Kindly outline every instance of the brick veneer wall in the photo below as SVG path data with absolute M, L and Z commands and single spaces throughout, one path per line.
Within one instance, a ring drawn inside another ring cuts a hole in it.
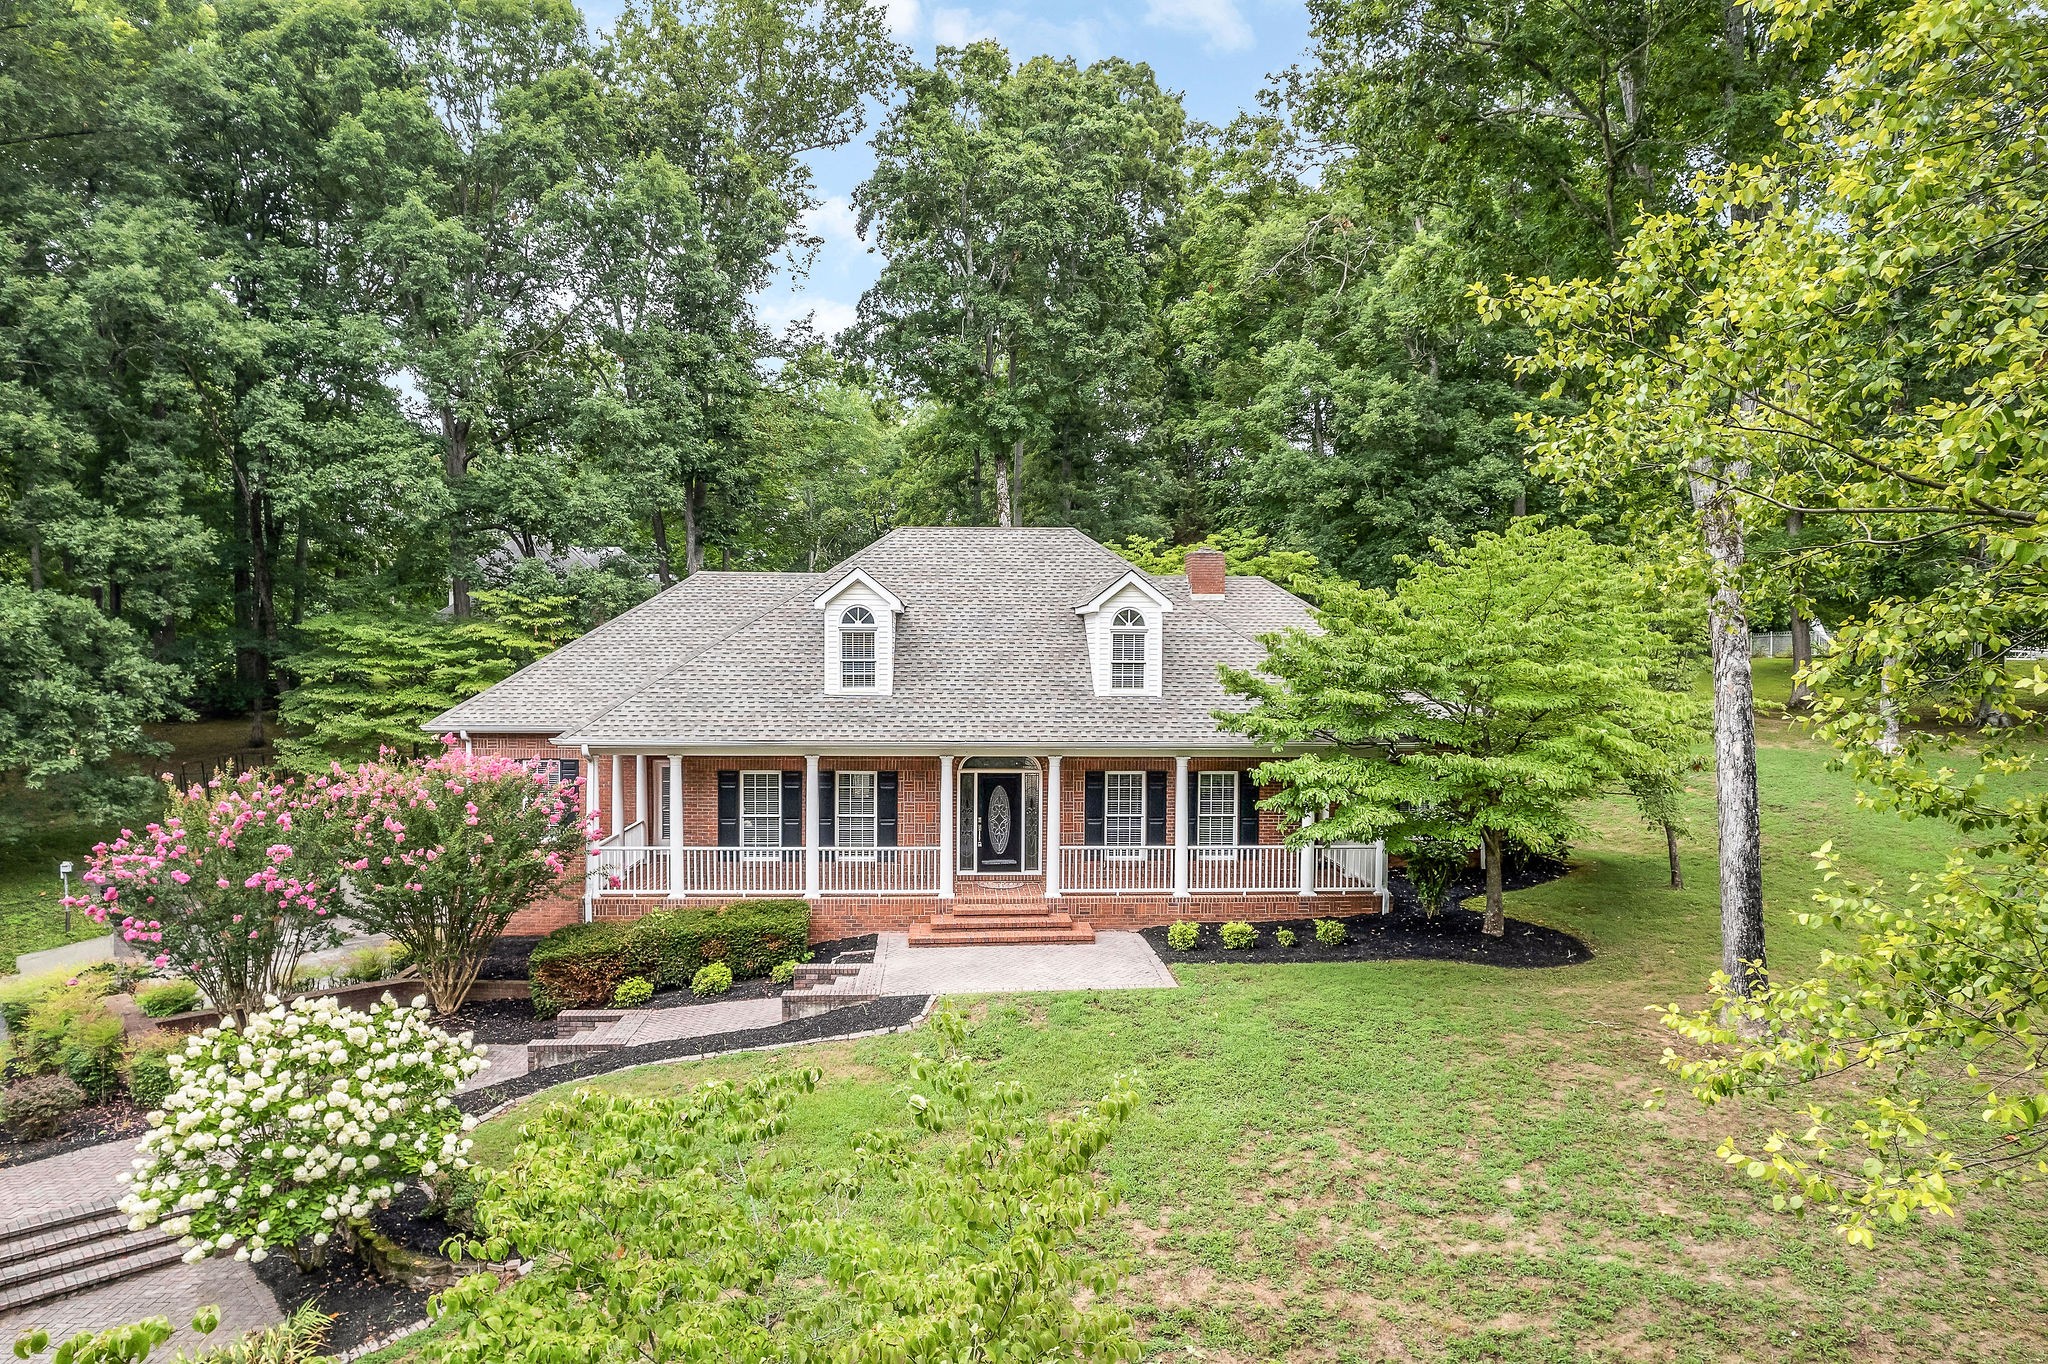
M 556 884 L 554 891 L 513 916 L 505 931 L 510 935 L 542 934 L 582 919 L 582 868 L 573 863 Z M 469 743 L 473 753 L 508 757 L 523 760 L 536 758 L 582 760 L 579 750 L 553 745 L 545 735 L 479 735 L 471 735 Z
M 1168 775 L 1166 794 L 1168 843 L 1172 841 L 1175 821 L 1179 816 L 1172 775 L 1174 760 L 1115 758 L 1063 758 L 1061 764 L 1061 842 L 1063 846 L 1082 846 L 1085 838 L 1085 773 L 1091 771 L 1165 771 Z M 1241 771 L 1256 765 L 1242 760 L 1209 758 L 1190 760 L 1189 788 L 1191 797 L 1196 784 L 1194 773 L 1204 771 Z M 1275 811 L 1260 810 L 1260 844 L 1284 842 L 1286 825 Z M 1261 800 L 1279 790 L 1274 784 L 1259 787 Z

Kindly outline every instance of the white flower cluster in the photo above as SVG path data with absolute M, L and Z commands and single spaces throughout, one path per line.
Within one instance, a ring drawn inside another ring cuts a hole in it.
M 454 1038 L 430 1025 L 423 997 L 404 1007 L 387 996 L 367 1014 L 341 1008 L 330 998 L 276 1003 L 238 1030 L 231 1021 L 195 1036 L 168 1058 L 174 1089 L 151 1120 L 119 1206 L 136 1230 L 158 1223 L 185 1244 L 188 1263 L 231 1248 L 237 1260 L 261 1261 L 272 1247 L 327 1243 L 338 1224 L 364 1216 L 405 1188 L 405 1177 L 466 1168 L 473 1120 L 458 1113 L 451 1097 L 458 1083 L 488 1064 L 467 1033 Z

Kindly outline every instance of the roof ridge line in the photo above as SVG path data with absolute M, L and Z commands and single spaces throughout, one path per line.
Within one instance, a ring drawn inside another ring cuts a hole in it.
M 569 732 L 584 730 L 601 720 L 645 690 L 666 680 L 684 667 L 760 620 L 769 613 L 780 608 L 808 589 L 808 584 L 772 601 L 758 612 L 742 619 L 729 630 L 705 641 L 701 645 L 678 658 L 672 665 L 630 690 L 618 696 L 608 705 L 583 717 Z M 821 575 L 790 573 L 775 576 L 814 578 Z

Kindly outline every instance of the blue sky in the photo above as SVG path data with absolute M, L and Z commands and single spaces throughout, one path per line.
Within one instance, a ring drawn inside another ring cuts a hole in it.
M 1150 63 L 1167 89 L 1181 91 L 1190 116 L 1220 124 L 1252 103 L 1267 74 L 1296 62 L 1307 43 L 1307 14 L 1299 0 L 1098 0 L 887 0 L 895 36 L 927 61 L 937 44 L 958 45 L 987 37 L 1003 43 L 1017 60 L 1044 52 L 1088 62 L 1112 55 Z M 781 278 L 760 299 L 763 319 L 778 328 L 809 312 L 822 332 L 832 334 L 851 320 L 855 304 L 878 272 L 878 262 L 855 233 L 850 196 L 871 168 L 872 119 L 860 142 L 814 159 L 813 166 L 824 203 L 810 224 L 824 243 L 806 279 Z M 607 26 L 620 10 L 619 0 L 581 0 L 593 28 Z

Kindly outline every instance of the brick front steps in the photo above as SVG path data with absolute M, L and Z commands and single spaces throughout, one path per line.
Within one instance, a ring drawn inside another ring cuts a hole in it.
M 906 936 L 911 947 L 1047 944 L 1058 943 L 1088 944 L 1096 941 L 1092 927 L 1042 899 L 1034 904 L 1027 902 L 988 903 L 958 902 L 954 907 L 913 923 Z
M 0 1314 L 35 1306 L 87 1289 L 96 1288 L 181 1262 L 184 1251 L 172 1238 L 155 1229 L 138 1232 L 128 1231 L 128 1217 L 109 1207 L 85 1205 L 16 1222 L 0 1223 Z

